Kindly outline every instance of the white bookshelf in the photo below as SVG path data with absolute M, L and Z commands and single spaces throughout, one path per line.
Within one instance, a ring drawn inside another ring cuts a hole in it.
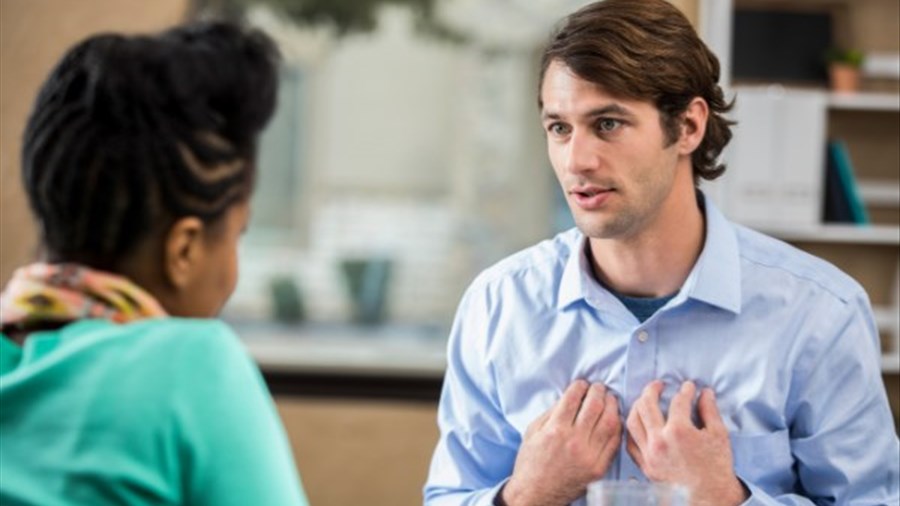
M 895 330 L 898 325 L 898 319 L 897 308 L 889 306 L 874 306 L 873 310 L 875 321 L 879 329 L 888 330 Z
M 830 93 L 828 99 L 828 106 L 833 109 L 871 111 L 895 112 L 900 111 L 900 94 L 896 93 L 860 92 L 856 93 Z
M 750 226 L 762 232 L 789 242 L 811 242 L 820 243 L 900 246 L 900 226 L 884 225 L 858 225 L 824 224 L 813 226 L 792 227 L 783 225 L 772 225 L 760 224 L 756 226 Z
M 881 371 L 891 373 L 896 373 L 900 372 L 900 354 L 896 353 L 891 354 L 883 354 L 881 360 Z
M 857 185 L 862 200 L 868 205 L 886 207 L 900 207 L 900 184 L 894 180 L 878 180 L 861 178 L 857 180 Z
M 873 311 L 876 325 L 879 331 L 890 336 L 890 349 L 882 352 L 881 363 L 883 372 L 887 372 L 896 373 L 900 372 L 900 308 L 896 299 L 891 306 L 874 306 Z

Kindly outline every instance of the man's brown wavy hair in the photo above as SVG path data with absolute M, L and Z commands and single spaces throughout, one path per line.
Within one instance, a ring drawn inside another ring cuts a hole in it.
M 718 59 L 700 39 L 687 19 L 678 9 L 665 0 L 604 0 L 586 6 L 567 17 L 551 38 L 542 55 L 539 84 L 543 82 L 548 67 L 553 60 L 563 63 L 580 78 L 594 83 L 610 94 L 626 98 L 653 102 L 660 112 L 662 127 L 670 145 L 679 138 L 682 124 L 681 116 L 695 96 L 703 98 L 709 106 L 710 112 L 704 139 L 692 155 L 694 182 L 698 185 L 700 178 L 712 180 L 724 173 L 725 165 L 717 162 L 719 155 L 732 136 L 730 127 L 735 123 L 722 116 L 732 108 L 733 103 L 727 103 L 719 85 L 720 69 Z M 543 106 L 539 92 L 539 106 Z

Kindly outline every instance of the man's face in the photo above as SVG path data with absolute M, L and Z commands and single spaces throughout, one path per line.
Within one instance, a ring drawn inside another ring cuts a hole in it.
M 578 77 L 559 61 L 553 61 L 548 67 L 541 87 L 542 121 L 547 140 L 549 158 L 563 190 L 577 226 L 587 236 L 593 238 L 630 238 L 651 226 L 673 189 L 678 158 L 677 143 L 669 143 L 662 129 L 659 112 L 652 103 L 614 97 L 596 85 Z

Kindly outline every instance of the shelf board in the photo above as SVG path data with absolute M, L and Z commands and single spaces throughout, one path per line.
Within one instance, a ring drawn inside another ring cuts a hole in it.
M 898 322 L 900 319 L 897 314 L 898 308 L 894 307 L 881 305 L 881 306 L 875 305 L 877 306 L 873 306 L 873 313 L 876 324 L 879 330 L 893 332 L 898 332 Z
M 900 94 L 896 93 L 872 92 L 844 93 L 833 93 L 829 93 L 828 102 L 829 107 L 833 109 L 852 110 L 879 111 L 891 112 L 892 111 L 900 111 Z
M 896 207 L 900 207 L 900 184 L 895 180 L 875 180 L 859 179 L 857 184 L 862 200 L 868 204 L 873 206 Z
M 893 353 L 889 354 L 882 354 L 881 359 L 881 368 L 882 372 L 896 373 L 900 372 L 900 353 Z
M 891 225 L 860 225 L 824 224 L 819 226 L 802 227 L 768 226 L 764 225 L 752 227 L 762 232 L 786 241 L 798 241 L 820 243 L 838 243 L 888 245 L 900 245 L 900 227 Z

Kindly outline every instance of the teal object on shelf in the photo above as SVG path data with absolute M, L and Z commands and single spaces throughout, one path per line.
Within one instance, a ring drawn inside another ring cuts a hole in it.
M 830 153 L 833 158 L 839 182 L 845 193 L 853 223 L 858 224 L 866 224 L 870 223 L 870 217 L 860 195 L 853 168 L 847 148 L 843 141 L 833 141 L 828 144 Z
M 277 321 L 289 323 L 297 323 L 303 321 L 305 317 L 305 308 L 303 302 L 302 296 L 296 282 L 292 278 L 286 277 L 273 278 L 270 284 L 270 289 L 272 300 L 273 317 Z
M 352 318 L 355 323 L 371 325 L 383 322 L 385 318 L 387 299 L 387 294 L 392 271 L 392 260 L 385 258 L 363 258 L 359 259 L 345 259 L 340 262 L 341 270 L 347 286 L 351 302 Z

